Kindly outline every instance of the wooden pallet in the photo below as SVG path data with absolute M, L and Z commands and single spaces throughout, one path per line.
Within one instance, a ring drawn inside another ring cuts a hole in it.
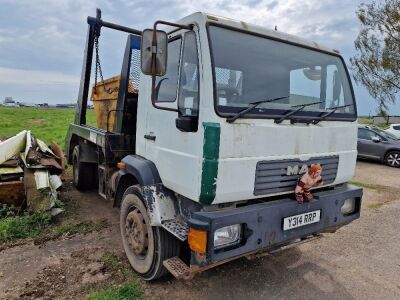
M 25 197 L 25 193 L 24 182 L 22 181 L 10 181 L 6 182 L 0 182 L 0 202 L 1 204 L 5 204 L 17 206 L 21 206 L 24 201 Z

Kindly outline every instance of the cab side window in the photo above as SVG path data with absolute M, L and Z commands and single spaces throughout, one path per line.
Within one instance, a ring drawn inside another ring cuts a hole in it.
M 374 137 L 382 138 L 379 135 L 372 131 L 367 129 L 360 128 L 359 130 L 358 128 L 358 138 L 366 140 L 372 140 L 373 136 Z
M 370 140 L 373 138 L 370 135 L 368 130 L 364 129 L 358 129 L 358 138 L 361 139 Z
M 168 44 L 167 71 L 165 75 L 157 78 L 156 81 L 156 96 L 157 102 L 175 102 L 176 100 L 179 72 L 179 62 L 181 46 L 181 38 L 172 40 Z
M 198 58 L 196 38 L 194 32 L 188 32 L 184 35 L 183 52 L 181 65 L 179 89 L 178 103 L 179 115 L 184 116 L 198 117 L 199 105 L 199 73 Z

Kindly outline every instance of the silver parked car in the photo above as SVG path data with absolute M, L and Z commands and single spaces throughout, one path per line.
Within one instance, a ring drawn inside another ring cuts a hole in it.
M 357 147 L 358 151 L 358 157 L 363 158 L 377 160 L 383 162 L 392 167 L 400 167 L 400 139 L 394 135 L 390 133 L 380 129 L 378 127 L 372 126 L 359 125 L 358 130 L 358 143 Z
M 398 138 L 400 138 L 400 124 L 392 124 L 388 127 L 390 128 L 385 129 L 385 131 L 390 133 L 394 135 Z

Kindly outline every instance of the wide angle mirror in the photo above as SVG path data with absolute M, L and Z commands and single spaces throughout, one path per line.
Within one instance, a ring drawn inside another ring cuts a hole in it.
M 156 45 L 157 46 L 153 47 L 153 30 L 149 29 L 143 30 L 141 41 L 141 69 L 144 74 L 148 75 L 152 75 L 161 76 L 165 75 L 167 66 L 167 44 L 168 38 L 166 32 L 159 30 L 156 31 Z M 156 65 L 154 75 L 152 71 L 153 58 L 153 54 L 155 51 L 155 67 Z

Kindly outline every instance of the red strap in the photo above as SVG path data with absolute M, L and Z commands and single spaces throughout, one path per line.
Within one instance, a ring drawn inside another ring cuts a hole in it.
M 299 185 L 302 189 L 304 187 L 306 183 L 300 180 L 298 183 L 298 187 Z

